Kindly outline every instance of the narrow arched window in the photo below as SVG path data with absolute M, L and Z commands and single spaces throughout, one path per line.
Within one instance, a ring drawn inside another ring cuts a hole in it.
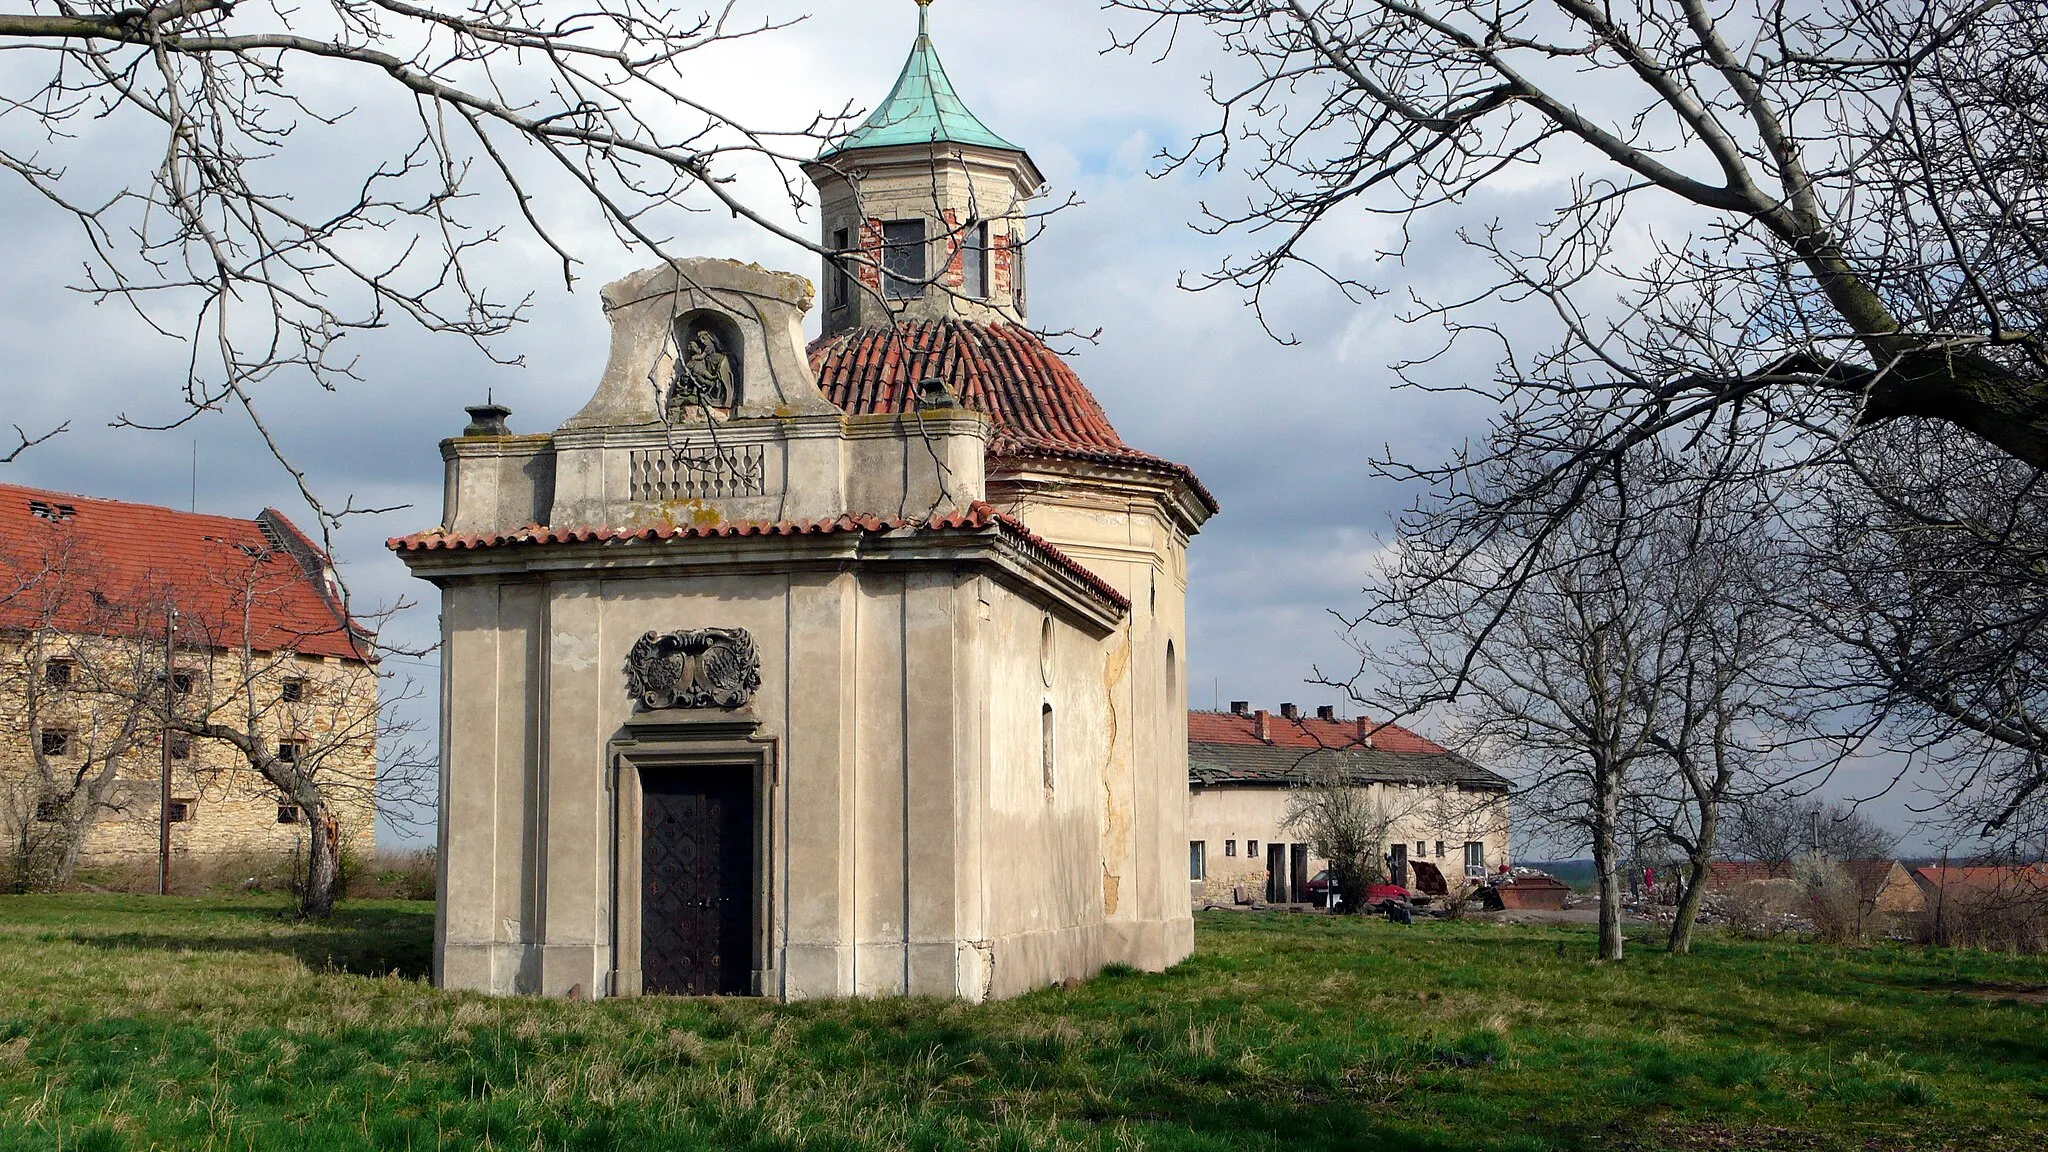
M 1055 730 L 1053 705 L 1049 702 L 1042 704 L 1041 717 L 1041 751 L 1043 786 L 1049 799 L 1053 792 L 1055 784 Z
M 1177 709 L 1184 702 L 1178 686 L 1177 656 L 1174 642 L 1169 639 L 1166 650 L 1166 659 L 1165 680 L 1170 704 Z

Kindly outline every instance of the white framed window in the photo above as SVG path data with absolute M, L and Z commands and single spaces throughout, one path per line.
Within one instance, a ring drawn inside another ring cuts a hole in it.
M 1229 857 L 1235 857 L 1237 842 L 1235 839 L 1226 839 L 1224 856 Z

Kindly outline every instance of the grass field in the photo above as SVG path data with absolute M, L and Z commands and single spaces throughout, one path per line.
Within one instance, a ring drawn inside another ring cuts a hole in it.
M 277 900 L 61 896 L 0 898 L 0 1149 L 873 1148 L 1434 1149 L 2027 1149 L 2048 1145 L 2048 960 L 1884 947 L 1853 951 L 1707 937 L 1691 959 L 1639 952 L 1618 967 L 1591 964 L 1592 937 L 1579 930 L 1217 913 L 1199 919 L 1197 957 L 1165 975 L 1122 973 L 985 1007 L 907 1000 L 779 1005 L 747 1001 L 544 1002 L 437 993 L 423 983 L 432 920 L 427 904 L 356 903 L 324 927 L 292 923 Z

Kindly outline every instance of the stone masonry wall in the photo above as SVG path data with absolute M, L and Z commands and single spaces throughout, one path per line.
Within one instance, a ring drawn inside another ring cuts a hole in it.
M 187 714 L 207 706 L 204 701 L 227 702 L 214 713 L 216 721 L 242 727 L 253 709 L 265 742 L 297 741 L 319 759 L 319 773 L 340 826 L 345 851 L 367 854 L 374 849 L 376 761 L 374 741 L 377 682 L 374 670 L 354 661 L 286 654 L 258 655 L 247 678 L 237 653 L 182 653 L 175 667 L 189 678 L 189 691 L 179 695 Z M 172 798 L 186 803 L 186 820 L 171 825 L 173 858 L 277 857 L 303 850 L 309 829 L 295 808 L 283 812 L 279 792 L 250 768 L 239 750 L 224 742 L 196 736 L 173 740 Z M 133 864 L 155 859 L 159 849 L 160 786 L 163 745 L 159 722 L 152 712 L 143 716 L 119 763 L 113 810 L 100 812 L 81 851 L 80 865 Z M 34 820 L 35 772 L 24 698 L 26 676 L 42 674 L 23 640 L 0 641 L 0 830 L 11 838 L 22 820 Z M 90 677 L 79 672 L 69 689 L 45 689 L 43 729 L 69 732 L 72 754 L 51 757 L 57 771 L 76 771 L 83 756 L 100 757 L 134 710 L 120 700 L 88 689 Z M 116 641 L 68 636 L 44 639 L 45 652 L 101 669 L 131 663 Z M 283 700 L 290 681 L 298 681 L 299 701 Z

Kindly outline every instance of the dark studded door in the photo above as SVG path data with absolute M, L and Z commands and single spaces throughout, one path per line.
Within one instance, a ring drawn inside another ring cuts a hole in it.
M 739 766 L 665 772 L 643 770 L 642 927 L 642 991 L 649 994 L 708 995 L 750 993 L 753 883 L 753 801 L 750 771 Z

